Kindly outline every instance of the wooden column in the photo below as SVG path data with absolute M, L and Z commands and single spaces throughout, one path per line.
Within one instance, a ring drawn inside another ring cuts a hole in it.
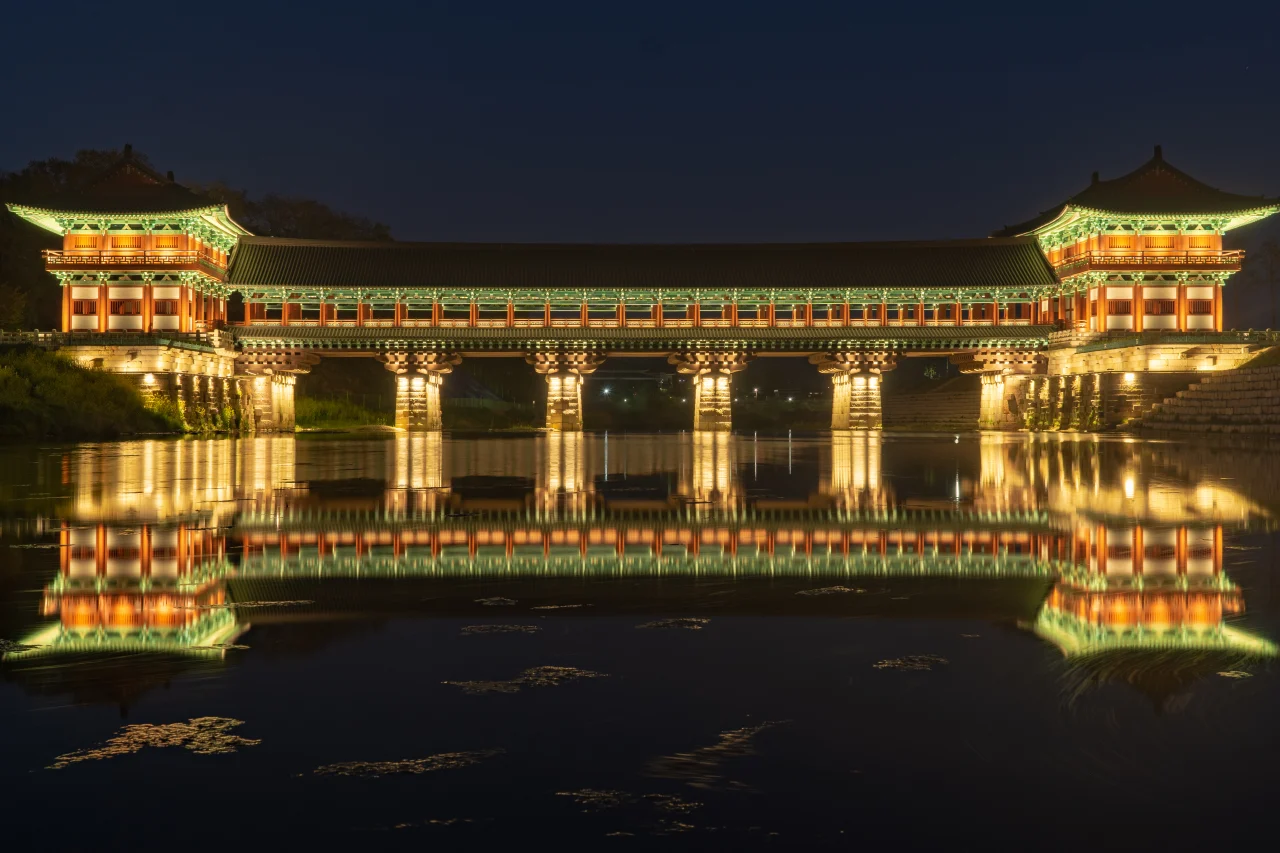
M 925 326 L 925 303 L 921 300 L 917 306 L 916 326 Z
M 473 298 L 469 303 L 469 312 L 468 325 L 475 328 L 478 324 L 478 304 Z
M 1186 286 L 1185 282 L 1181 281 L 1177 284 L 1176 295 L 1176 328 L 1180 331 L 1187 331 L 1187 313 Z
M 851 325 L 851 316 L 850 303 L 846 300 L 843 304 L 844 313 L 843 318 L 843 325 L 847 327 Z
M 151 281 L 144 281 L 143 285 L 142 314 L 142 332 L 147 333 L 152 332 L 154 311 L 153 286 Z
M 544 327 L 551 327 L 551 310 L 549 302 L 544 302 Z
M 515 323 L 514 312 L 514 305 L 512 301 L 508 301 L 506 305 L 506 327 L 514 327 Z
M 996 326 L 1000 325 L 999 312 L 999 304 L 998 300 L 994 300 L 991 304 L 992 310 L 992 316 L 991 325 Z
M 887 302 L 882 301 L 879 306 L 878 324 L 881 326 L 887 326 Z
M 97 301 L 98 332 L 106 332 L 108 329 L 108 303 L 109 289 L 106 284 L 99 285 L 99 297 Z
M 178 313 L 179 325 L 179 331 L 184 332 L 190 332 L 189 305 L 189 285 L 184 282 L 179 287 Z M 282 318 L 286 317 L 287 311 L 282 306 Z
M 583 301 L 580 306 L 580 325 L 584 328 L 589 325 L 589 307 L 587 302 Z
M 962 319 L 962 304 L 959 300 L 954 303 L 954 326 L 961 326 L 963 322 Z
M 72 286 L 62 285 L 62 292 L 61 319 L 61 328 L 63 332 L 67 332 L 71 330 L 72 305 Z
M 1214 320 L 1214 327 L 1215 331 L 1219 332 L 1223 331 L 1223 313 L 1222 284 L 1217 282 L 1214 286 L 1214 298 L 1213 302 Z
M 653 306 L 652 311 L 656 327 L 660 328 L 663 327 L 663 307 L 660 301 Z
M 1097 308 L 1097 331 L 1104 334 L 1107 330 L 1107 285 L 1104 284 L 1098 287 Z
M 1132 306 L 1133 328 L 1135 332 L 1141 332 L 1143 329 L 1143 321 L 1145 313 L 1143 298 L 1143 284 L 1135 284 L 1133 290 Z

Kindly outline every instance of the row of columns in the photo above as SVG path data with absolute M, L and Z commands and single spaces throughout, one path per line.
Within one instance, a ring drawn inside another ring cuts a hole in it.
M 833 389 L 832 429 L 880 429 L 882 425 L 880 375 L 896 366 L 896 354 L 889 352 L 853 352 L 815 355 L 809 359 L 823 373 L 832 376 Z M 454 353 L 391 352 L 380 355 L 379 360 L 397 376 L 395 426 L 410 431 L 441 430 L 440 392 L 444 377 L 462 360 Z M 737 352 L 674 353 L 667 358 L 679 373 L 692 377 L 694 401 L 694 431 L 729 432 L 732 428 L 732 375 L 745 369 L 754 356 Z M 585 377 L 596 371 L 606 359 L 602 354 L 574 352 L 541 352 L 527 355 L 525 359 L 547 382 L 546 429 L 572 433 L 583 429 L 582 385 Z

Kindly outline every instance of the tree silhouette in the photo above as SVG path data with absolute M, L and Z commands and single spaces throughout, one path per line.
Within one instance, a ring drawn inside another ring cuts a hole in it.
M 56 328 L 60 321 L 60 288 L 44 268 L 40 250 L 61 247 L 61 239 L 3 210 L 5 203 L 39 204 L 40 200 L 88 181 L 119 160 L 123 152 L 113 149 L 81 149 L 72 159 L 51 158 L 32 162 L 18 172 L 0 172 L 0 328 Z M 316 200 L 270 195 L 254 200 L 243 191 L 219 184 L 189 187 L 228 205 L 233 217 L 253 233 L 266 236 L 345 240 L 392 240 L 388 225 L 336 211 Z M 134 151 L 133 159 L 151 168 L 152 164 L 145 154 Z

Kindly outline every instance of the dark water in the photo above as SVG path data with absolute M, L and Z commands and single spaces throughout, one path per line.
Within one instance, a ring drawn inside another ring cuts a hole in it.
M 1034 848 L 1264 844 L 1274 794 L 1280 617 L 1273 533 L 1280 496 L 1280 454 L 1201 442 L 1163 443 L 1104 438 L 844 433 L 795 439 L 673 435 L 163 441 L 15 449 L 0 453 L 0 636 L 9 642 L 0 689 L 0 771 L 7 843 L 36 842 L 50 849 L 258 848 L 269 843 L 466 848 L 975 846 Z

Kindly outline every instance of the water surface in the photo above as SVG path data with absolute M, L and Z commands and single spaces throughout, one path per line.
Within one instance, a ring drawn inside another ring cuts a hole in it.
M 41 840 L 62 847 L 257 846 L 267 839 L 406 847 L 514 844 L 779 847 L 974 843 L 1046 847 L 1245 839 L 1270 806 L 1279 614 L 1272 530 L 1280 496 L 1280 456 L 1268 450 L 1091 436 L 935 435 L 847 432 L 798 438 L 709 435 L 576 435 L 152 441 L 14 449 L 0 452 L 0 637 L 7 641 L 0 692 L 0 766 L 10 841 Z

